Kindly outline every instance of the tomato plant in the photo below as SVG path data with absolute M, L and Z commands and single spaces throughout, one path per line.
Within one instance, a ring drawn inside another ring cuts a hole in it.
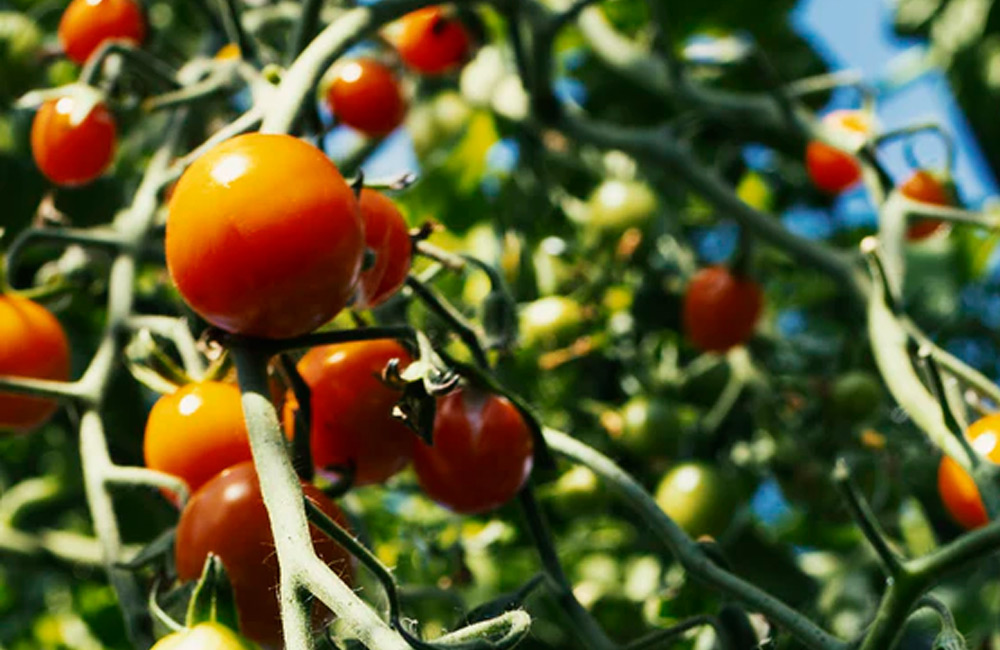
M 392 409 L 402 394 L 383 382 L 382 375 L 389 363 L 396 359 L 401 370 L 411 362 L 411 356 L 402 345 L 390 340 L 381 340 L 330 345 L 311 349 L 298 364 L 298 371 L 311 389 L 311 441 L 313 461 L 317 468 L 348 473 L 356 486 L 382 482 L 402 469 L 410 460 L 415 435 L 406 425 L 392 416 Z M 295 426 L 295 412 L 299 406 L 291 390 L 287 395 L 284 415 L 285 429 L 291 435 Z
M 406 222 L 396 206 L 388 197 L 374 190 L 363 189 L 360 196 L 360 208 L 365 230 L 366 246 L 376 255 L 373 265 L 361 273 L 357 306 L 375 307 L 393 295 L 403 284 L 410 269 L 412 249 Z
M 401 124 L 406 114 L 407 106 L 400 83 L 389 67 L 374 59 L 362 58 L 341 63 L 326 95 L 326 100 L 333 114 L 341 122 L 370 136 L 386 135 Z
M 102 102 L 95 103 L 90 110 L 80 115 L 81 106 L 86 100 L 79 97 L 67 96 L 56 100 L 49 100 L 40 107 L 34 119 L 31 130 L 31 145 L 34 159 L 39 169 L 49 180 L 58 185 L 73 186 L 89 183 L 101 175 L 110 166 L 116 145 L 116 128 L 114 118 Z
M 965 529 L 974 529 L 986 525 L 989 520 L 979 491 L 972 477 L 965 469 L 949 456 L 942 456 L 938 470 L 938 490 L 942 501 L 951 517 Z M 990 415 L 978 420 L 969 426 L 965 434 L 974 450 L 991 462 L 1000 463 L 1000 447 L 997 443 L 1000 432 L 1000 416 Z
M 76 63 L 83 64 L 105 42 L 119 40 L 138 45 L 142 43 L 146 34 L 146 22 L 142 7 L 134 0 L 72 0 L 62 15 L 58 30 L 59 41 L 67 57 Z
M 861 167 L 853 155 L 839 148 L 820 141 L 813 141 L 808 143 L 806 150 L 806 165 L 809 175 L 816 187 L 831 194 L 838 194 L 855 185 L 861 178 Z M 843 136 L 855 137 L 867 135 L 871 128 L 866 117 L 860 111 L 834 111 L 823 118 L 824 125 L 838 132 Z
M 209 322 L 234 333 L 272 338 L 301 335 L 323 324 L 344 307 L 351 296 L 360 271 L 364 234 L 356 199 L 335 165 L 314 147 L 290 136 L 249 134 L 223 142 L 193 164 L 181 178 L 170 202 L 166 234 L 166 259 L 170 274 L 187 303 Z
M 456 68 L 468 55 L 471 43 L 468 31 L 461 23 L 440 6 L 434 6 L 420 9 L 404 16 L 401 20 L 394 44 L 403 62 L 417 72 L 432 75 L 446 73 Z
M 763 295 L 759 285 L 751 279 L 738 276 L 725 267 L 715 266 L 700 270 L 690 281 L 684 297 L 683 318 L 685 333 L 693 344 L 705 351 L 722 352 L 746 342 L 753 334 L 763 307 Z
M 244 462 L 224 470 L 202 486 L 192 497 L 182 512 L 177 529 L 175 555 L 178 576 L 182 580 L 194 580 L 200 575 L 206 558 L 211 553 L 219 557 L 225 567 L 233 589 L 239 614 L 241 633 L 260 643 L 275 646 L 281 641 L 281 626 L 277 593 L 278 565 L 274 552 L 274 543 L 256 472 L 252 463 Z M 313 545 L 322 561 L 335 569 L 341 578 L 350 581 L 352 573 L 352 561 L 344 549 L 313 528 Z M 313 486 L 304 483 L 303 488 L 307 497 L 328 516 L 340 522 L 345 521 L 338 507 Z M 316 623 L 326 618 L 316 612 Z

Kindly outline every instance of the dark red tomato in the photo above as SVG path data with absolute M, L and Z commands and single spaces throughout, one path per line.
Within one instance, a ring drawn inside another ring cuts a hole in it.
M 379 192 L 369 189 L 363 189 L 360 198 L 360 208 L 365 228 L 366 246 L 375 253 L 374 265 L 362 273 L 356 304 L 362 308 L 376 306 L 394 294 L 404 283 L 410 268 L 412 247 L 406 222 L 398 209 L 391 200 Z
M 986 525 L 989 519 L 977 487 L 972 477 L 962 466 L 947 456 L 943 456 L 938 470 L 938 488 L 943 504 L 953 519 L 964 528 L 969 530 Z M 993 463 L 1000 463 L 1000 414 L 992 414 L 978 420 L 969 426 L 966 432 L 966 437 L 977 452 Z
M 857 160 L 849 153 L 820 141 L 814 141 L 807 144 L 806 157 L 806 164 L 809 175 L 816 187 L 830 194 L 838 194 L 856 184 L 861 178 L 861 168 Z M 861 135 L 867 134 L 871 128 L 867 119 L 860 111 L 834 111 L 823 118 L 824 124 L 835 129 Z
M 418 72 L 431 75 L 445 73 L 457 67 L 467 58 L 470 47 L 470 36 L 461 22 L 451 16 L 439 6 L 431 6 L 409 13 L 400 20 L 400 30 L 395 43 L 396 48 L 403 62 L 412 69 Z
M 69 380 L 69 345 L 63 329 L 58 320 L 43 306 L 28 299 L 11 294 L 7 295 L 0 294 L 0 375 L 60 381 Z M 0 392 L 0 430 L 25 433 L 43 424 L 57 408 L 57 403 L 52 400 Z
M 314 463 L 318 469 L 354 467 L 354 485 L 379 484 L 405 467 L 411 458 L 414 435 L 406 425 L 391 416 L 393 407 L 402 394 L 381 382 L 383 370 L 392 359 L 399 359 L 401 370 L 411 362 L 410 354 L 396 341 L 386 339 L 337 344 L 314 348 L 307 353 L 298 364 L 298 370 L 310 388 L 312 417 L 311 444 Z M 293 394 L 289 390 L 284 411 L 285 427 L 290 436 L 294 430 L 294 415 L 298 405 Z
M 133 0 L 72 0 L 62 16 L 58 29 L 59 40 L 68 58 L 79 64 L 85 63 L 89 58 L 105 41 L 116 40 L 123 40 L 137 45 L 142 43 L 146 35 L 146 22 L 140 5 Z
M 526 482 L 533 464 L 533 438 L 529 426 L 515 406 L 505 397 L 471 388 L 463 388 L 438 399 L 433 431 L 433 447 L 418 440 L 414 448 L 414 466 L 421 487 L 431 499 L 456 512 L 468 514 L 482 513 L 496 508 L 513 498 Z
M 762 310 L 763 294 L 758 284 L 752 280 L 734 275 L 730 270 L 722 266 L 712 266 L 699 271 L 691 280 L 684 298 L 683 321 L 686 335 L 693 344 L 704 351 L 723 352 L 735 346 L 745 343 L 752 335 Z
M 901 193 L 909 199 L 935 205 L 946 206 L 954 203 L 944 183 L 929 172 L 924 170 L 917 170 L 900 188 Z M 907 231 L 907 238 L 911 241 L 923 240 L 937 232 L 944 226 L 944 222 L 937 219 L 922 219 L 911 223 Z
M 252 463 L 246 462 L 228 468 L 203 485 L 192 497 L 182 512 L 176 534 L 175 557 L 178 576 L 183 582 L 199 578 L 208 553 L 213 553 L 221 559 L 232 584 L 240 620 L 240 633 L 256 642 L 274 647 L 281 646 L 281 627 L 278 591 L 279 571 L 271 530 L 258 479 Z M 313 543 L 320 558 L 349 583 L 352 579 L 353 568 L 351 558 L 346 551 L 315 528 L 311 527 Z M 302 484 L 307 497 L 325 513 L 343 525 L 345 520 L 339 508 L 311 484 Z M 318 624 L 327 619 L 316 606 L 313 620 Z
M 364 234 L 357 199 L 334 164 L 316 147 L 288 135 L 248 134 L 223 142 L 201 157 L 181 176 L 170 202 L 166 231 L 166 264 L 184 300 L 208 322 L 234 333 L 271 338 L 282 338 L 305 334 L 328 321 L 343 308 L 356 289 L 364 250 Z
M 81 122 L 74 124 L 71 118 L 79 99 L 68 96 L 45 102 L 35 115 L 31 131 L 31 146 L 34 159 L 40 171 L 53 183 L 63 186 L 76 186 L 88 183 L 99 177 L 111 163 L 116 145 L 116 129 L 114 118 L 103 103 L 97 103 Z
M 399 82 L 390 68 L 373 59 L 357 59 L 340 64 L 336 77 L 328 89 L 326 98 L 332 112 L 342 123 L 370 136 L 381 136 L 389 133 L 401 124 L 406 114 L 407 105 Z

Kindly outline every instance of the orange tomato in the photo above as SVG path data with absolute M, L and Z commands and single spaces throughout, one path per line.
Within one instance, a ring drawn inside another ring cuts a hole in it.
M 339 63 L 337 75 L 327 91 L 326 100 L 332 112 L 342 123 L 370 136 L 381 136 L 389 133 L 401 124 L 406 113 L 407 105 L 399 83 L 391 69 L 376 60 L 363 58 Z
M 962 466 L 947 456 L 943 456 L 938 470 L 938 489 L 944 506 L 956 523 L 969 530 L 983 526 L 989 521 L 981 496 L 972 477 Z M 974 449 L 991 462 L 1000 464 L 1000 414 L 993 414 L 982 418 L 970 425 L 965 434 Z
M 831 194 L 838 194 L 856 184 L 861 178 L 861 168 L 854 156 L 840 149 L 819 141 L 813 141 L 807 144 L 806 155 L 806 164 L 808 173 L 814 184 L 820 189 Z M 823 124 L 841 131 L 862 135 L 868 134 L 872 128 L 865 115 L 859 111 L 834 111 L 823 117 Z
M 0 375 L 62 381 L 69 380 L 69 345 L 62 327 L 56 318 L 40 304 L 18 296 L 0 294 Z M 57 407 L 57 403 L 51 400 L 0 392 L 0 429 L 21 433 L 27 432 L 43 424 L 53 413 Z
M 82 121 L 75 125 L 71 123 L 71 117 L 78 100 L 69 96 L 45 102 L 39 109 L 34 118 L 31 131 L 31 146 L 34 159 L 40 171 L 53 183 L 63 186 L 75 186 L 89 183 L 101 175 L 108 167 L 113 157 L 116 144 L 116 129 L 114 118 L 103 103 L 97 103 Z
M 901 193 L 908 198 L 933 205 L 947 206 L 952 204 L 952 199 L 944 184 L 930 172 L 923 170 L 916 170 L 911 177 L 900 186 Z M 923 240 L 937 232 L 944 225 L 943 221 L 936 219 L 922 219 L 910 224 L 907 231 L 907 238 L 912 241 Z
M 733 347 L 744 343 L 752 336 L 763 307 L 763 295 L 759 285 L 751 279 L 739 277 L 723 266 L 713 266 L 701 270 L 691 279 L 683 302 L 683 322 L 686 335 L 697 347 L 705 351 L 723 352 Z
M 106 40 L 124 40 L 137 45 L 142 43 L 146 35 L 146 23 L 141 6 L 133 0 L 72 0 L 62 16 L 58 29 L 59 40 L 68 58 L 79 64 L 85 63 L 89 58 Z
M 393 406 L 401 398 L 401 393 L 385 385 L 379 377 L 390 360 L 399 358 L 401 371 L 413 360 L 404 347 L 392 340 L 372 340 L 330 345 L 314 348 L 307 353 L 298 364 L 298 370 L 311 389 L 311 448 L 314 464 L 319 470 L 354 466 L 354 485 L 364 485 L 382 482 L 402 469 L 410 461 L 415 435 L 406 425 L 391 416 Z M 299 404 L 290 390 L 285 403 L 284 418 L 286 432 L 290 437 L 294 429 L 294 416 Z
M 362 273 L 357 300 L 358 307 L 373 307 L 383 302 L 397 291 L 404 283 L 410 268 L 412 253 L 412 247 L 406 222 L 395 204 L 388 198 L 375 190 L 363 189 L 360 198 L 360 208 L 365 227 L 366 246 L 375 253 L 375 263 Z
M 409 13 L 400 19 L 400 29 L 394 44 L 403 62 L 412 69 L 421 73 L 431 75 L 445 73 L 457 67 L 467 58 L 470 47 L 470 36 L 461 22 L 450 16 L 441 6 L 431 6 Z
M 233 333 L 279 339 L 304 334 L 327 322 L 348 303 L 359 277 L 364 247 L 363 227 L 355 195 L 334 164 L 320 150 L 303 141 L 287 135 L 247 134 L 221 143 L 191 165 L 180 179 L 170 201 L 166 232 L 166 258 L 169 272 L 185 301 L 208 322 Z

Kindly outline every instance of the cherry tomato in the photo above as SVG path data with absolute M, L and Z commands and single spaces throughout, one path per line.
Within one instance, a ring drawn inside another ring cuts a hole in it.
M 379 192 L 369 189 L 363 189 L 360 196 L 360 210 L 364 222 L 366 245 L 375 253 L 375 261 L 373 266 L 362 272 L 357 300 L 357 307 L 373 307 L 383 302 L 397 291 L 404 283 L 410 268 L 412 256 L 412 247 L 406 222 L 398 209 L 391 200 Z
M 342 123 L 370 136 L 379 136 L 388 134 L 401 124 L 406 114 L 407 104 L 398 80 L 390 68 L 373 59 L 362 58 L 345 62 L 338 66 L 337 75 L 327 91 L 326 100 L 332 112 Z
M 751 279 L 739 277 L 723 266 L 712 266 L 700 270 L 691 280 L 684 298 L 683 317 L 685 332 L 694 345 L 705 351 L 722 352 L 746 342 L 752 335 L 762 310 L 763 294 L 758 284 Z
M 584 310 L 578 302 L 565 296 L 548 296 L 523 305 L 519 317 L 519 331 L 522 342 L 525 346 L 539 346 L 552 347 L 566 343 L 579 332 L 584 322 Z
M 516 407 L 504 397 L 472 388 L 463 388 L 438 399 L 433 431 L 433 447 L 418 439 L 414 449 L 414 465 L 420 486 L 430 498 L 456 512 L 468 514 L 482 513 L 496 508 L 510 500 L 526 482 L 533 464 L 533 437 L 528 425 Z
M 67 96 L 45 102 L 36 113 L 31 130 L 31 146 L 34 159 L 41 172 L 53 183 L 63 186 L 74 186 L 86 184 L 101 176 L 112 161 L 116 145 L 116 129 L 114 118 L 103 103 L 97 103 L 79 124 L 72 124 L 72 115 L 79 99 Z
M 176 534 L 175 557 L 178 576 L 183 582 L 199 578 L 208 554 L 212 553 L 219 557 L 225 567 L 234 592 L 242 634 L 259 643 L 271 646 L 280 646 L 281 634 L 280 609 L 278 597 L 279 571 L 273 538 L 257 475 L 251 462 L 245 462 L 226 469 L 206 483 L 194 494 L 182 512 Z M 349 554 L 315 527 L 311 527 L 313 543 L 319 557 L 346 581 L 350 581 L 353 567 Z M 342 524 L 345 520 L 339 508 L 312 485 L 303 484 L 306 496 L 325 513 Z M 324 617 L 317 615 L 314 622 L 321 623 Z
M 191 165 L 180 179 L 170 202 L 166 231 L 166 261 L 171 275 L 185 301 L 207 321 L 230 332 L 269 338 L 280 338 L 304 334 L 328 321 L 347 304 L 359 276 L 364 247 L 363 227 L 355 195 L 334 164 L 315 147 L 288 135 L 247 134 L 221 143 Z
M 842 150 L 820 141 L 812 141 L 806 147 L 806 162 L 807 170 L 814 184 L 820 189 L 831 194 L 838 194 L 856 184 L 861 178 L 861 168 L 854 156 Z M 823 118 L 824 124 L 835 129 L 863 136 L 870 132 L 870 126 L 864 114 L 858 111 L 834 111 Z
M 929 204 L 944 206 L 951 205 L 953 201 L 944 183 L 929 172 L 924 170 L 917 170 L 900 188 L 901 193 L 908 198 Z M 907 230 L 907 238 L 911 241 L 917 241 L 925 239 L 937 232 L 944 224 L 943 220 L 933 219 L 921 219 L 910 224 Z
M 470 47 L 470 37 L 465 27 L 439 6 L 431 6 L 409 13 L 400 20 L 400 29 L 395 45 L 401 59 L 407 66 L 420 73 L 431 75 L 445 73 L 460 65 L 467 58 Z
M 650 398 L 643 396 L 637 396 L 628 401 L 621 410 L 622 428 L 616 441 L 635 455 L 642 458 L 647 458 L 675 454 L 687 420 L 693 413 L 679 403 L 670 403 L 660 398 Z
M 678 524 L 689 535 L 695 538 L 705 535 L 718 536 L 726 529 L 735 512 L 736 500 L 727 477 L 717 468 L 701 462 L 688 462 L 676 466 L 663 477 L 655 493 L 655 499 L 660 508 Z
M 192 627 L 171 634 L 161 639 L 153 646 L 152 650 L 255 650 L 256 646 L 225 627 L 216 623 L 201 623 Z
M 240 390 L 234 385 L 215 381 L 187 384 L 172 394 L 164 395 L 154 404 L 146 424 L 144 450 L 146 466 L 182 478 L 193 492 L 220 471 L 241 462 L 251 460 L 252 456 L 242 410 Z
M 62 327 L 56 318 L 44 307 L 30 300 L 13 295 L 0 295 L 0 375 L 4 375 L 61 381 L 69 380 L 69 345 Z M 51 400 L 0 392 L 0 430 L 8 430 L 20 433 L 28 432 L 44 423 L 57 408 L 57 403 Z
M 832 385 L 830 396 L 833 415 L 837 418 L 853 422 L 861 421 L 873 414 L 881 403 L 883 392 L 880 380 L 871 373 L 864 371 L 850 371 L 838 377 Z
M 391 359 L 399 359 L 401 371 L 412 361 L 409 353 L 396 341 L 386 339 L 345 343 L 313 348 L 299 361 L 298 370 L 311 389 L 311 446 L 314 464 L 320 469 L 353 466 L 355 486 L 382 482 L 402 469 L 410 461 L 415 434 L 405 425 L 391 416 L 393 407 L 402 394 L 386 385 L 379 379 Z M 293 394 L 289 390 L 284 411 L 285 427 L 290 436 L 294 430 L 294 415 L 298 405 Z
M 657 210 L 657 198 L 647 184 L 636 181 L 608 180 L 600 184 L 589 197 L 587 202 L 588 212 L 587 224 L 601 231 L 622 231 L 631 227 L 641 227 L 650 220 Z
M 946 455 L 941 458 L 938 474 L 938 489 L 945 507 L 953 519 L 964 528 L 969 530 L 986 525 L 989 520 L 979 492 L 971 475 L 958 463 Z M 974 449 L 990 461 L 1000 463 L 1000 418 L 1000 414 L 992 414 L 978 420 L 969 426 L 965 435 Z
M 59 40 L 68 58 L 79 64 L 85 63 L 90 57 L 106 40 L 124 40 L 137 45 L 142 43 L 146 35 L 146 22 L 140 5 L 133 0 L 72 0 L 62 16 L 58 29 Z

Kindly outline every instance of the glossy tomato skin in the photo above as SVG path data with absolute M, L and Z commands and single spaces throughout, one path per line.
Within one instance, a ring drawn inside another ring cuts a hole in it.
M 466 514 L 483 513 L 501 506 L 515 496 L 528 479 L 533 465 L 533 438 L 529 426 L 515 406 L 504 397 L 472 388 L 463 388 L 438 399 L 433 431 L 433 447 L 418 439 L 414 448 L 414 465 L 421 488 L 431 499 L 456 512 Z
M 752 336 L 763 307 L 763 294 L 758 284 L 750 279 L 736 276 L 724 266 L 712 266 L 700 270 L 691 280 L 684 298 L 683 311 L 683 321 L 686 335 L 693 344 L 704 351 L 722 352 L 746 342 Z
M 335 166 L 322 152 L 302 140 L 286 135 L 248 134 L 223 142 L 195 162 L 181 177 L 170 201 L 166 232 L 166 260 L 171 276 L 186 302 L 208 322 L 233 333 L 270 338 L 282 338 L 305 334 L 326 322 L 344 307 L 354 291 L 359 276 L 364 246 L 363 228 L 355 195 Z
M 732 481 L 719 470 L 711 465 L 700 462 L 688 462 L 677 465 L 662 478 L 655 495 L 656 503 L 669 516 L 690 536 L 696 538 L 704 535 L 717 536 L 724 532 L 735 512 L 737 500 L 732 488 Z
M 235 385 L 213 381 L 185 385 L 172 394 L 162 396 L 154 405 L 147 420 L 144 442 L 144 453 L 146 466 L 178 477 L 184 480 L 192 491 L 196 490 L 218 473 L 230 466 L 252 459 L 248 435 L 242 411 L 240 391 Z
M 53 183 L 63 186 L 80 186 L 95 180 L 106 170 L 112 160 L 116 145 L 116 129 L 114 118 L 103 103 L 96 104 L 87 116 L 77 125 L 71 124 L 71 114 L 79 100 L 68 96 L 47 101 L 40 107 L 33 120 L 31 132 L 31 146 L 34 159 L 40 171 Z
M 386 196 L 374 190 L 366 188 L 360 194 L 360 208 L 365 230 L 366 245 L 375 255 L 374 265 L 362 272 L 355 304 L 360 308 L 370 308 L 382 303 L 397 291 L 405 282 L 412 260 L 412 246 L 406 222 L 396 205 Z
M 257 647 L 239 636 L 234 632 L 219 624 L 206 622 L 179 631 L 162 638 L 153 646 L 152 650 L 253 650 Z
M 806 155 L 806 165 L 808 174 L 815 185 L 821 190 L 830 194 L 838 194 L 855 185 L 861 178 L 861 168 L 854 156 L 842 150 L 820 141 L 813 141 L 807 144 Z M 835 129 L 861 135 L 866 134 L 870 129 L 867 119 L 859 111 L 834 111 L 823 118 L 824 124 Z
M 318 469 L 354 466 L 354 485 L 381 483 L 405 467 L 411 457 L 415 435 L 406 425 L 392 417 L 392 410 L 402 393 L 389 387 L 380 380 L 383 371 L 392 359 L 399 359 L 400 371 L 413 360 L 407 350 L 394 340 L 384 339 L 330 345 L 314 348 L 307 353 L 298 364 L 298 370 L 311 389 L 311 447 L 314 463 Z M 290 436 L 294 430 L 294 416 L 298 406 L 293 393 L 289 390 L 284 411 L 285 430 Z
M 336 77 L 327 91 L 326 100 L 332 112 L 342 123 L 370 136 L 380 136 L 388 134 L 401 124 L 406 114 L 407 104 L 398 80 L 390 68 L 374 59 L 363 58 L 345 62 L 339 65 Z
M 82 66 L 105 41 L 114 40 L 124 40 L 137 45 L 142 43 L 146 35 L 146 22 L 141 6 L 134 0 L 72 0 L 62 16 L 58 29 L 59 40 L 68 58 Z
M 454 69 L 466 60 L 470 47 L 470 35 L 461 22 L 450 16 L 439 5 L 423 8 L 405 15 L 400 21 L 400 29 L 395 45 L 402 61 L 409 67 L 417 72 L 429 75 L 443 74 Z
M 7 375 L 59 381 L 67 381 L 69 377 L 69 345 L 62 327 L 56 318 L 40 304 L 19 296 L 0 294 L 0 375 Z M 53 413 L 58 405 L 52 400 L 0 392 L 0 431 L 25 433 L 43 424 Z
M 183 582 L 199 578 L 208 554 L 212 553 L 219 557 L 225 567 L 234 592 L 242 634 L 252 640 L 270 647 L 281 647 L 281 626 L 278 590 L 279 572 L 270 525 L 253 464 L 246 462 L 228 468 L 203 485 L 192 497 L 182 512 L 177 529 L 175 555 L 178 576 Z M 347 552 L 315 528 L 311 527 L 313 542 L 320 558 L 349 583 L 352 578 L 352 561 Z M 339 508 L 312 485 L 303 484 L 306 496 L 329 516 L 344 525 L 345 520 Z M 313 616 L 317 623 L 322 622 L 323 616 Z
M 908 198 L 933 205 L 947 206 L 953 203 L 952 199 L 943 182 L 926 170 L 916 170 L 900 187 L 901 193 Z M 936 233 L 945 225 L 943 221 L 935 219 L 921 219 L 910 224 L 907 230 L 907 238 L 911 241 L 917 241 L 925 239 Z
M 959 525 L 968 530 L 986 525 L 989 520 L 979 492 L 972 477 L 962 466 L 947 456 L 943 456 L 938 470 L 938 488 L 942 501 L 950 515 Z M 966 432 L 966 437 L 976 451 L 994 463 L 1000 463 L 1000 420 L 1000 414 L 991 414 L 971 424 Z

